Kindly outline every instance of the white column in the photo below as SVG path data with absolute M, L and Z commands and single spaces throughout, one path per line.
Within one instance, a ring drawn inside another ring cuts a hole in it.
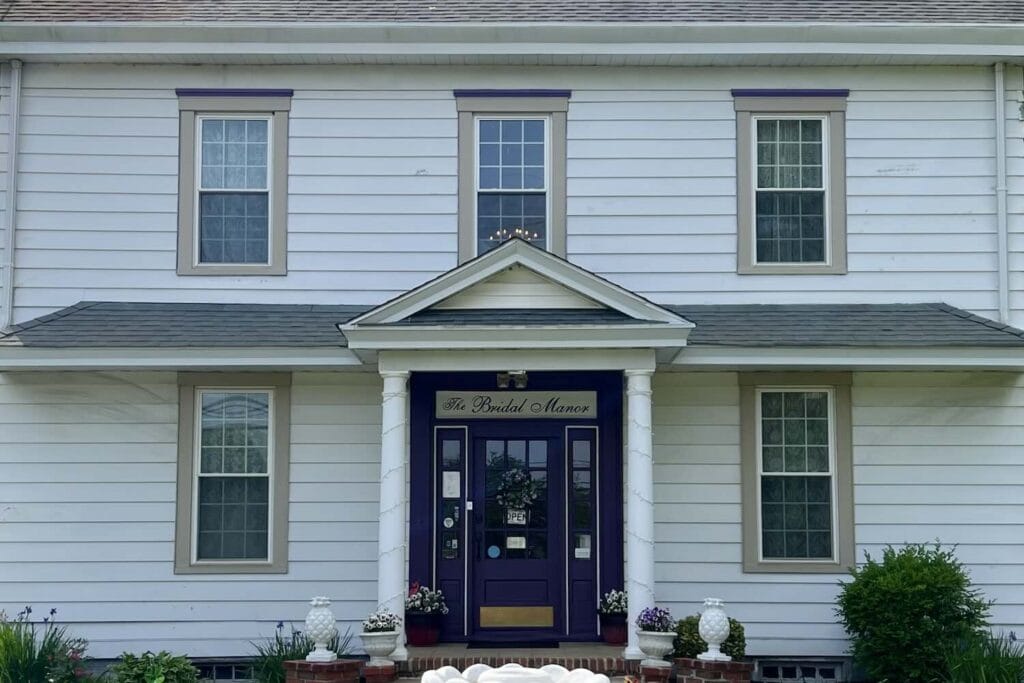
M 627 386 L 627 468 L 626 579 L 625 583 L 628 591 L 628 643 L 623 656 L 628 659 L 642 659 L 644 655 L 638 646 L 635 624 L 636 619 L 642 609 L 655 605 L 654 580 L 654 527 L 653 458 L 651 380 L 652 372 L 648 370 L 626 370 Z
M 408 420 L 408 395 L 407 388 L 408 372 L 381 372 L 383 379 L 379 524 L 378 543 L 378 603 L 404 619 L 404 600 L 406 593 L 406 439 Z M 405 661 L 407 657 L 403 629 L 397 648 L 390 658 Z

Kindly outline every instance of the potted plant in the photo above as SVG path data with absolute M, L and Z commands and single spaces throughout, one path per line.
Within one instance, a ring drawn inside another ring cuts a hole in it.
M 399 617 L 386 608 L 380 608 L 374 613 L 370 615 L 362 623 L 361 639 L 366 652 L 370 657 L 369 666 L 384 666 L 394 663 L 386 657 L 396 649 L 400 633 L 398 629 L 401 622 Z
M 664 658 L 665 655 L 674 649 L 675 630 L 676 624 L 668 610 L 656 607 L 644 608 L 637 618 L 636 623 L 639 648 L 649 657 L 641 663 L 648 666 L 671 666 Z
M 624 644 L 627 639 L 627 632 L 626 625 L 628 600 L 626 591 L 613 589 L 604 594 L 601 599 L 598 608 L 601 632 L 603 638 L 606 643 L 616 645 Z
M 432 646 L 438 643 L 441 624 L 441 617 L 448 612 L 442 591 L 431 589 L 414 582 L 411 586 L 405 601 L 406 616 L 405 621 L 405 627 L 408 644 L 416 647 Z

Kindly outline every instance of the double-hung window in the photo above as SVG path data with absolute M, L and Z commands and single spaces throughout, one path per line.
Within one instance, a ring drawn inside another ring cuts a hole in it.
M 287 126 L 290 96 L 272 96 L 204 97 L 201 91 L 179 91 L 179 106 L 181 117 L 178 273 L 215 275 L 282 274 L 286 271 Z
M 751 571 L 834 571 L 852 561 L 852 492 L 850 454 L 850 391 L 848 375 L 758 377 L 752 374 L 741 379 L 744 465 L 744 566 Z
M 287 375 L 241 375 L 231 378 L 183 373 L 180 379 L 178 522 L 176 565 L 177 571 L 284 571 L 286 557 L 288 430 L 289 392 Z
M 561 255 L 565 253 L 565 144 L 568 93 L 564 91 L 529 91 L 528 97 L 518 91 L 455 91 L 459 120 L 459 258 L 463 261 L 491 250 L 510 238 L 520 238 L 534 245 Z
M 845 91 L 825 91 L 802 95 L 788 91 L 733 91 L 737 114 L 738 206 L 738 272 L 747 274 L 770 273 L 840 274 L 846 272 L 845 159 Z

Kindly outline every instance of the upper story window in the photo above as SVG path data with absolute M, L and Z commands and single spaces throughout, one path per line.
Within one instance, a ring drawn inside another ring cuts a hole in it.
M 519 237 L 559 255 L 565 255 L 565 160 L 566 116 L 569 93 L 565 91 L 532 91 L 455 91 L 459 120 L 459 261 L 464 261 L 491 250 L 510 238 Z
M 737 114 L 738 206 L 738 271 L 742 274 L 840 274 L 846 272 L 845 127 L 846 91 L 733 91 Z
M 550 167 L 548 156 L 547 131 L 550 122 L 548 118 L 478 118 L 476 122 L 477 136 L 477 209 L 476 214 L 477 254 L 485 253 L 512 237 L 519 237 L 541 248 L 548 249 L 548 211 L 547 172 Z
M 273 275 L 286 273 L 287 162 L 288 114 L 290 107 L 290 91 L 229 91 L 179 90 L 180 128 L 178 273 L 185 275 Z

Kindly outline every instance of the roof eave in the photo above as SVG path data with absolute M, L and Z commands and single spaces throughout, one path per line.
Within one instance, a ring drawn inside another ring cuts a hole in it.
M 770 23 L 723 22 L 593 23 L 420 23 L 162 22 L 97 22 L 33 23 L 0 23 L 0 56 L 26 58 L 77 54 L 138 59 L 142 56 L 167 57 L 201 54 L 226 57 L 296 54 L 390 56 L 401 58 L 452 56 L 468 59 L 477 56 L 514 55 L 699 55 L 703 56 L 796 54 L 817 55 L 895 55 L 950 58 L 983 56 L 1011 60 L 1024 57 L 1024 24 L 991 24 L 788 22 Z
M 354 368 L 363 365 L 363 361 L 348 348 L 312 347 L 174 347 L 58 348 L 52 347 L 36 348 L 12 345 L 0 347 L 0 371 L 73 371 L 127 370 L 256 369 L 285 368 L 294 370 L 309 369 L 335 369 Z
M 677 353 L 671 364 L 675 368 L 711 368 L 745 370 L 790 368 L 801 369 L 842 368 L 868 371 L 927 370 L 991 370 L 1024 371 L 1024 343 L 1020 346 L 999 347 L 985 346 L 950 346 L 856 347 L 830 346 L 784 347 L 689 346 Z

